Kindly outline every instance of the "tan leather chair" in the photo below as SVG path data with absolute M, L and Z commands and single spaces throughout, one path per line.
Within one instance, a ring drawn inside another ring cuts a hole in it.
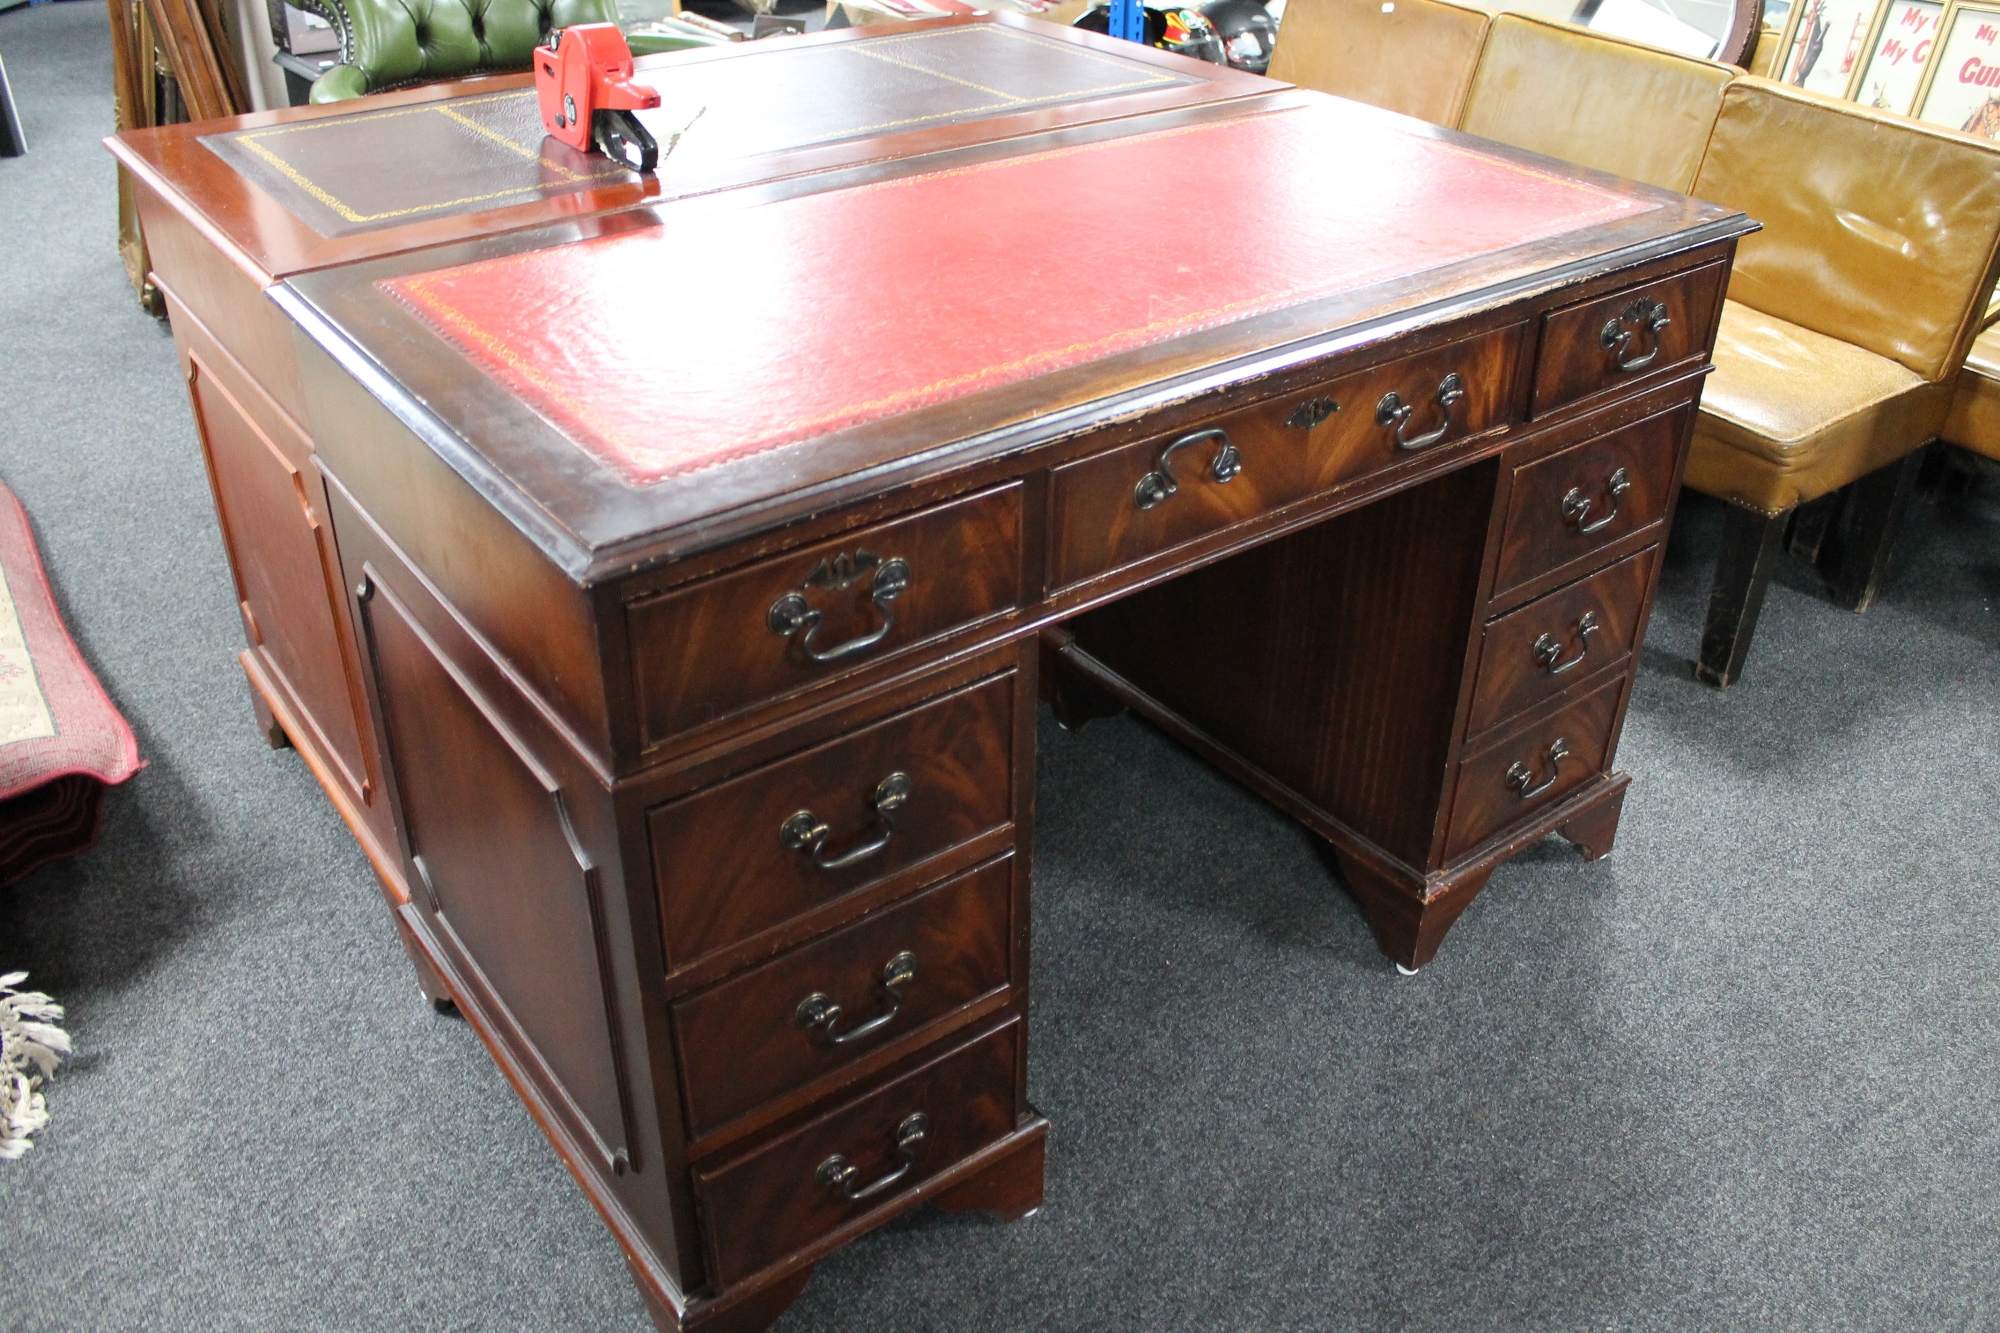
M 1987 328 L 1975 339 L 1960 371 L 1949 415 L 1941 434 L 1951 444 L 2000 462 L 2000 322 L 2000 312 L 1989 311 Z
M 1674 191 L 1686 192 L 1694 180 L 1718 114 L 1723 90 L 1740 72 L 1731 66 L 1685 57 L 1567 24 L 1519 14 L 1501 13 L 1494 18 L 1472 80 L 1458 127 L 1467 132 Z
M 1710 684 L 1727 685 L 1738 676 L 1790 517 L 1799 506 L 1855 483 L 1821 564 L 1832 569 L 1835 600 L 1858 610 L 1870 601 L 1914 478 L 1915 451 L 1943 428 L 1962 361 L 1993 287 L 2000 236 L 2000 146 L 1746 75 L 1724 89 L 1719 117 L 1691 194 L 1745 211 L 1765 227 L 1740 245 L 1686 473 L 1687 485 L 1732 504 L 1696 672 Z
M 1485 10 L 1434 0 L 1288 0 L 1268 73 L 1271 78 L 1377 106 L 1447 127 L 1456 126 L 1492 15 Z

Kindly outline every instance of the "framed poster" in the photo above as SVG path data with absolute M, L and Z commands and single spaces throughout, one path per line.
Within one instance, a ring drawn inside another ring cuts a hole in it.
M 1778 81 L 1835 98 L 1849 97 L 1859 77 L 1869 38 L 1877 30 L 1879 16 L 1895 0 L 1794 0 L 1780 44 L 1783 55 L 1777 74 Z
M 1944 5 L 1941 0 L 1891 0 L 1868 47 L 1869 54 L 1851 97 L 1863 105 L 1910 115 L 1933 48 Z
M 2000 3 L 1954 0 L 1942 14 L 1936 48 L 1917 98 L 1917 119 L 1988 139 L 2000 140 Z

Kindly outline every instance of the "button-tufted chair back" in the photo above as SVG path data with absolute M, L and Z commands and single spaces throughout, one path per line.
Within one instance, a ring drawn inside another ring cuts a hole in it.
M 333 102 L 404 85 L 487 72 L 529 68 L 533 50 L 552 29 L 579 23 L 617 21 L 616 0 L 322 0 L 316 5 L 342 36 L 342 61 L 322 75 L 311 87 L 313 103 Z

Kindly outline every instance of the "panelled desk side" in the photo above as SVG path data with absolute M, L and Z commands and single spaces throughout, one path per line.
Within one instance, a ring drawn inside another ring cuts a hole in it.
M 289 323 L 265 295 L 272 284 L 298 274 L 574 220 L 600 218 L 661 200 L 817 175 L 841 179 L 928 154 L 1185 108 L 1223 109 L 1233 100 L 1266 96 L 1284 85 L 1096 36 L 1002 14 L 818 34 L 793 41 L 675 53 L 636 61 L 639 78 L 672 90 L 678 72 L 729 70 L 754 108 L 757 72 L 781 59 L 789 72 L 878 44 L 989 31 L 1149 73 L 1161 82 L 1100 96 L 986 109 L 913 123 L 785 145 L 785 126 L 760 127 L 770 151 L 675 163 L 650 179 L 623 173 L 581 189 L 559 178 L 547 193 L 509 194 L 497 206 L 477 200 L 326 236 L 201 140 L 222 133 L 310 131 L 367 120 L 385 125 L 464 99 L 523 93 L 533 85 L 526 74 L 431 85 L 336 106 L 288 108 L 215 122 L 125 132 L 105 141 L 132 179 L 158 288 L 167 300 L 248 642 L 240 656 L 261 728 L 274 745 L 294 745 L 363 847 L 392 906 L 410 901 L 378 741 L 366 702 L 360 652 L 328 525 L 329 499 L 315 457 Z M 820 105 L 835 127 L 854 99 L 829 64 Z M 439 1002 L 449 995 L 406 935 L 423 986 Z
M 1021 1215 L 1040 1204 L 1046 1123 L 1024 1099 L 1035 700 L 1047 695 L 1070 722 L 1117 702 L 1132 705 L 1327 836 L 1388 954 L 1419 966 L 1500 862 L 1553 830 L 1600 856 L 1610 846 L 1627 783 L 1615 747 L 1736 240 L 1754 226 L 1741 215 L 1483 146 L 1502 160 L 1647 200 L 1643 214 L 1223 325 L 711 468 L 698 486 L 613 487 L 542 417 L 417 322 L 377 282 L 651 224 L 661 209 L 295 278 L 274 294 L 295 325 L 298 367 L 410 900 L 398 913 L 618 1238 L 661 1328 L 760 1329 L 780 1315 L 827 1252 L 921 1202 Z M 1351 109 L 1358 133 L 1394 119 Z

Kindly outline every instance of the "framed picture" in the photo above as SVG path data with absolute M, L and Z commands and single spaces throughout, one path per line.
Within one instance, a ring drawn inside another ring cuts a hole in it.
M 1933 49 L 1944 5 L 1941 0 L 1891 0 L 1868 47 L 1869 53 L 1851 97 L 1863 105 L 1910 115 Z
M 1880 16 L 1894 0 L 1794 0 L 1780 44 L 1784 56 L 1775 76 L 1780 82 L 1832 97 L 1849 98 L 1859 78 L 1869 40 L 1879 27 Z
M 1973 3 L 1960 0 L 1948 5 L 1940 20 L 1936 48 L 1917 96 L 1917 119 L 1989 139 L 2000 140 L 2000 3 Z

